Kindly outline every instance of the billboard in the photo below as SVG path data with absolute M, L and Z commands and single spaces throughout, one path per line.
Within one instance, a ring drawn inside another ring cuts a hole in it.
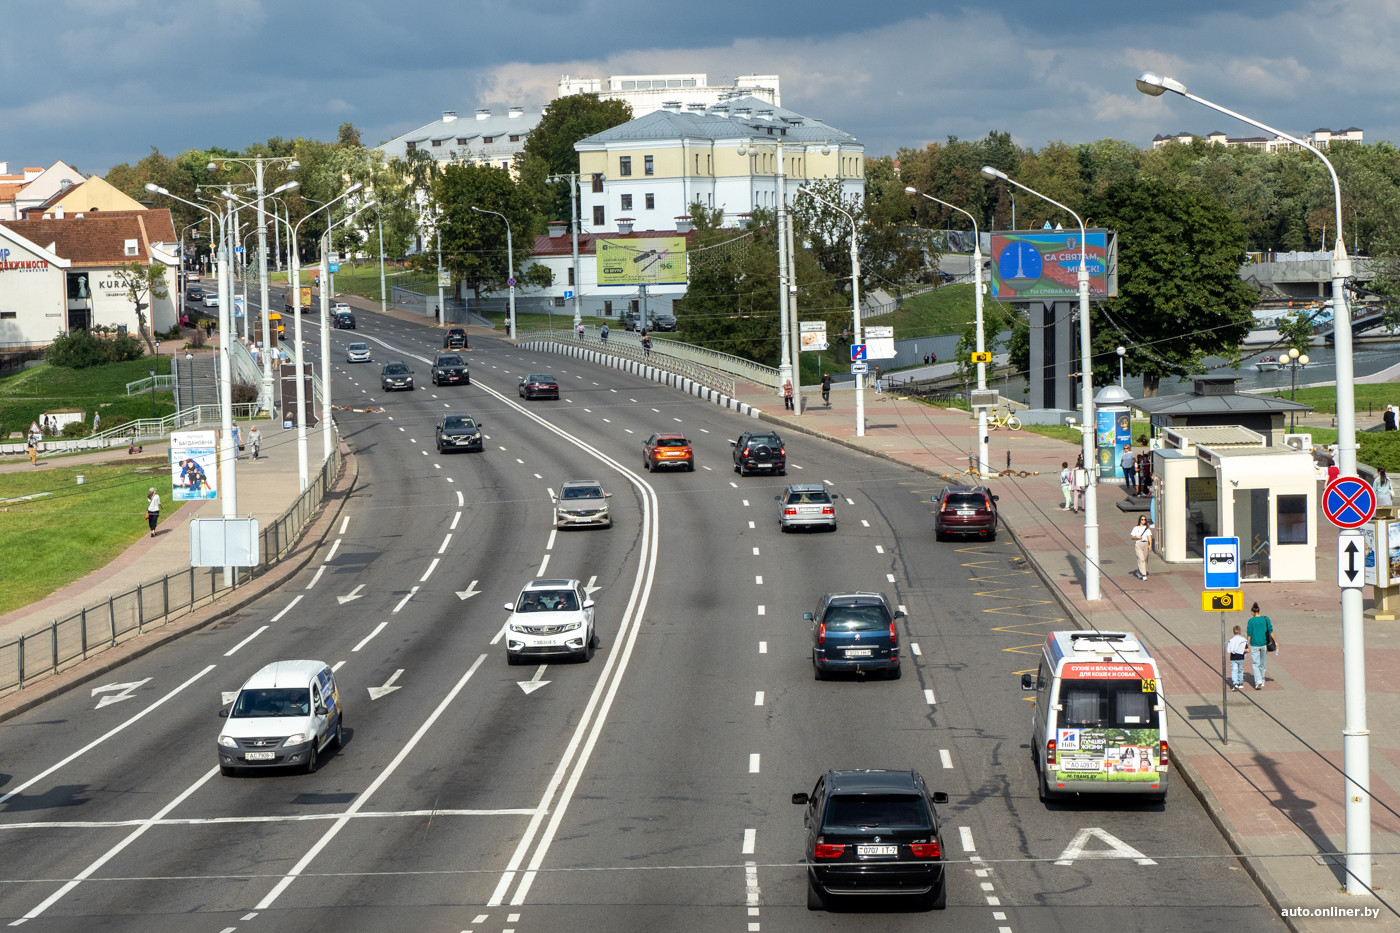
M 217 498 L 217 463 L 216 434 L 213 430 L 176 432 L 170 435 L 170 461 L 174 501 L 208 500 Z
M 1089 289 L 1091 300 L 1117 296 L 1117 233 L 1102 229 L 1087 230 L 1087 242 L 1081 251 L 1079 231 L 1045 229 L 1033 231 L 1001 231 L 992 233 L 991 254 L 991 296 L 998 301 L 1039 301 L 1078 300 L 1077 274 L 1082 252 L 1090 278 Z
M 824 351 L 830 348 L 826 334 L 826 323 L 822 321 L 799 321 L 800 351 Z
M 682 285 L 687 284 L 686 252 L 686 237 L 678 237 L 596 240 L 596 276 L 599 286 Z

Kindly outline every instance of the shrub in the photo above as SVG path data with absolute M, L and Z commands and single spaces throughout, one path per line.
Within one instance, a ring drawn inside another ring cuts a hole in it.
M 74 421 L 65 424 L 60 432 L 63 437 L 70 438 L 84 437 L 91 434 L 90 425 L 83 421 Z
M 84 369 L 111 362 L 119 362 L 141 358 L 146 351 L 140 340 L 128 333 L 99 335 L 82 329 L 61 332 L 47 350 L 46 357 L 51 364 L 71 369 Z
M 239 381 L 234 383 L 231 387 L 232 404 L 236 404 L 257 402 L 260 396 L 260 388 L 252 385 L 246 382 Z

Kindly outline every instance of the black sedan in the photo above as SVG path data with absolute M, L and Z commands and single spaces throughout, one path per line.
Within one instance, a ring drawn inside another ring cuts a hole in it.
M 435 426 L 435 441 L 438 452 L 453 450 L 484 451 L 484 440 L 481 431 L 482 425 L 474 421 L 471 416 L 463 414 L 447 414 Z
M 791 802 L 804 806 L 809 910 L 825 909 L 833 895 L 899 895 L 920 897 L 923 907 L 944 910 L 947 900 L 943 845 L 935 805 L 948 803 L 947 793 L 931 792 L 918 771 L 853 770 L 826 772 L 809 793 L 794 793 Z
M 559 399 L 560 395 L 558 382 L 552 375 L 535 373 L 521 377 L 518 388 L 518 394 L 524 399 L 543 398 Z
M 414 386 L 414 379 L 412 371 L 403 361 L 393 361 L 385 364 L 381 372 L 381 388 L 386 391 L 401 389 L 413 390 Z
M 803 618 L 811 623 L 811 658 L 816 679 L 823 680 L 830 672 L 863 673 L 873 671 L 883 672 L 891 679 L 899 679 L 901 671 L 899 639 L 895 621 L 905 616 L 904 611 L 892 611 L 883 594 L 871 592 L 849 592 L 823 595 L 814 612 L 804 613 Z
M 440 353 L 436 359 L 433 366 L 432 379 L 434 385 L 455 384 L 470 384 L 471 380 L 468 365 L 461 355 L 453 353 Z
M 191 286 L 187 289 L 186 296 L 187 300 L 199 302 L 203 300 L 204 292 L 201 286 Z

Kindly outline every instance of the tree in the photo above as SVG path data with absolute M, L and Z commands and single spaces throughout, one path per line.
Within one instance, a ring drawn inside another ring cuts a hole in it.
M 433 199 L 440 210 L 438 223 L 441 234 L 443 265 L 454 277 L 472 289 L 479 303 L 483 293 L 505 290 L 509 276 L 515 275 L 529 256 L 533 238 L 540 224 L 528 197 L 515 183 L 507 169 L 477 165 L 449 165 L 444 168 L 433 185 Z M 473 207 L 502 213 L 509 222 L 515 262 L 514 270 L 507 263 L 507 227 L 500 217 L 475 211 Z M 548 275 L 547 269 L 539 265 L 526 280 L 535 283 L 533 276 Z
M 629 121 L 633 118 L 630 104 L 622 101 L 600 99 L 597 94 L 578 94 L 557 98 L 545 108 L 539 122 L 526 137 L 519 165 L 522 180 L 535 202 L 535 210 L 547 219 L 568 219 L 571 215 L 569 198 L 574 186 L 569 183 L 546 184 L 548 176 L 573 174 L 579 172 L 579 158 L 574 146 L 578 141 Z
M 158 263 L 146 264 L 139 260 L 134 260 L 115 269 L 116 276 L 134 307 L 138 322 L 138 330 L 151 353 L 155 353 L 153 337 L 144 312 L 154 300 L 168 298 L 168 291 L 165 284 L 166 267 Z
M 696 233 L 688 255 L 689 273 L 687 291 L 677 304 L 678 332 L 682 340 L 774 366 L 780 355 L 777 282 L 777 255 L 774 212 L 762 209 L 754 211 L 747 230 L 722 227 L 724 208 L 710 208 L 697 201 L 689 208 Z
M 1116 345 L 1126 345 L 1125 369 L 1143 377 L 1145 395 L 1155 395 L 1161 377 L 1200 371 L 1202 358 L 1208 355 L 1233 356 L 1252 325 L 1257 293 L 1238 277 L 1245 256 L 1245 232 L 1235 217 L 1204 192 L 1174 189 L 1153 180 L 1137 179 L 1114 184 L 1100 196 L 1088 198 L 1083 211 L 1099 225 L 1119 232 L 1119 295 L 1100 303 L 1092 313 L 1095 382 L 1106 382 L 1115 375 Z
M 1280 320 L 1277 328 L 1279 336 L 1285 347 L 1297 349 L 1301 353 L 1305 353 L 1313 335 L 1313 316 L 1304 310 L 1299 310 L 1290 313 Z

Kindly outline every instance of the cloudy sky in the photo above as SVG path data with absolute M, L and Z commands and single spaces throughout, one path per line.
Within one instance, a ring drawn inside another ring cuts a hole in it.
M 215 145 L 238 149 L 271 137 L 333 139 L 341 123 L 355 123 L 367 145 L 382 142 L 455 109 L 465 117 L 479 107 L 540 109 L 552 96 L 561 75 L 704 72 L 714 79 L 752 73 L 780 74 L 784 106 L 854 133 L 874 156 L 955 136 L 972 140 L 1002 129 L 1024 147 L 1114 137 L 1146 147 L 1155 133 L 1185 130 L 1247 135 L 1249 128 L 1179 97 L 1147 98 L 1135 91 L 1134 79 L 1143 69 L 1169 73 L 1199 95 L 1289 132 L 1360 126 L 1367 141 L 1400 139 L 1394 76 L 1400 56 L 1400 0 L 1175 0 L 1157 5 L 1101 0 L 1053 4 L 1016 0 L 963 4 L 909 0 L 854 3 L 829 0 L 714 0 L 692 5 L 622 0 L 339 0 L 335 5 L 292 0 L 53 0 L 24 8 L 24 29 L 0 29 L 0 158 L 13 170 L 63 159 L 87 174 L 102 174 L 118 162 L 137 162 L 155 147 L 167 155 Z

